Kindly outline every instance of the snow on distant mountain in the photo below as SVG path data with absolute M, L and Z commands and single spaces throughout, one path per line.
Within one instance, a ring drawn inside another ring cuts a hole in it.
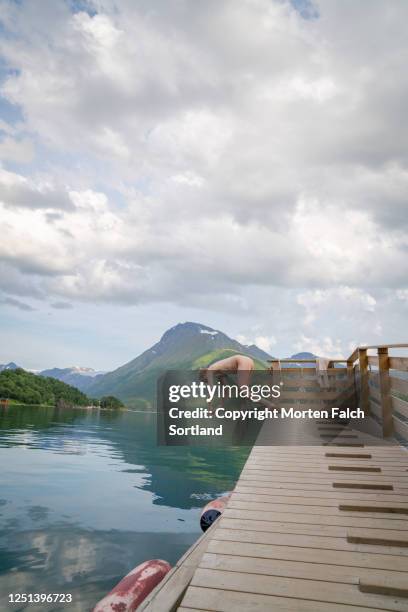
M 10 362 L 6 364 L 0 364 L 0 372 L 6 370 L 13 370 L 18 369 L 21 367 L 19 366 L 13 362 Z
M 84 392 L 99 378 L 103 376 L 106 372 L 101 371 L 97 371 L 91 368 L 76 366 L 65 368 L 53 368 L 44 370 L 38 373 L 42 376 L 54 378 L 75 387 Z

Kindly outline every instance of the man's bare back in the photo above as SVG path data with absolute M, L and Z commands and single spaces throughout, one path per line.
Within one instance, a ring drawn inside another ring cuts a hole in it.
M 251 374 L 254 368 L 254 361 L 249 357 L 238 354 L 218 361 L 212 364 L 206 369 L 204 371 L 204 375 L 210 384 L 214 384 L 214 376 L 216 373 L 231 372 L 237 373 L 237 380 L 238 386 L 249 385 Z

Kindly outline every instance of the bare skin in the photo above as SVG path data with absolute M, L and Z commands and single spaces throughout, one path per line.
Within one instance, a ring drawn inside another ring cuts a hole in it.
M 237 354 L 222 360 L 217 361 L 204 370 L 203 373 L 209 384 L 214 385 L 214 376 L 217 374 L 221 374 L 228 372 L 237 373 L 237 382 L 239 387 L 246 385 L 249 385 L 251 374 L 254 368 L 254 361 L 249 357 Z
M 254 361 L 249 357 L 238 354 L 218 361 L 214 363 L 207 368 L 201 370 L 201 375 L 210 385 L 214 385 L 214 378 L 217 377 L 223 379 L 223 374 L 228 372 L 237 373 L 237 383 L 239 387 L 245 386 L 249 386 L 252 372 L 254 369 Z M 269 408 L 276 408 L 275 404 L 265 399 L 263 399 L 257 402 Z

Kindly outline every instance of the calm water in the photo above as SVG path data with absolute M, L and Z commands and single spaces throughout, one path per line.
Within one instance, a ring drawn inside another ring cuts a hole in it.
M 73 410 L 17 406 L 0 410 L 0 610 L 58 610 L 87 611 L 136 565 L 149 558 L 163 558 L 173 564 L 200 534 L 199 521 L 200 510 L 207 500 L 231 489 L 238 476 L 247 453 L 246 449 L 165 448 L 156 446 L 155 415 L 146 413 Z M 9 592 L 43 593 L 64 592 L 73 594 L 73 604 L 25 607 L 17 604 L 8 606 Z

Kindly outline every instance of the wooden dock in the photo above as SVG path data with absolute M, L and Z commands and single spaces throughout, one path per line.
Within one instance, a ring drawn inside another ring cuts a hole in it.
M 374 424 L 381 433 L 392 431 L 398 437 L 380 441 L 369 433 L 355 430 L 348 425 L 322 420 L 314 422 L 316 441 L 315 446 L 267 446 L 273 434 L 273 422 L 265 421 L 258 438 L 259 445 L 254 446 L 223 514 L 209 530 L 198 544 L 184 582 L 171 577 L 161 590 L 161 603 L 154 595 L 145 609 L 151 612 L 178 610 L 182 612 L 212 611 L 229 612 L 233 611 L 360 612 L 371 610 L 391 610 L 408 611 L 408 452 L 398 443 L 408 441 L 408 382 L 389 370 L 398 367 L 402 371 L 408 371 L 408 358 L 382 358 L 384 347 L 379 347 L 377 360 L 367 355 L 367 349 L 352 355 L 343 371 L 332 369 L 331 374 L 339 384 L 339 398 L 369 410 Z M 316 398 L 312 380 L 315 373 L 302 371 L 279 367 L 279 377 L 293 378 L 285 399 L 305 401 L 305 390 L 312 385 L 308 400 L 331 403 L 334 398 L 323 395 L 333 393 L 333 385 Z
M 332 449 L 324 446 L 299 448 L 254 447 L 224 513 L 214 526 L 211 537 L 178 610 L 243 610 L 309 610 L 408 610 L 408 457 L 406 451 L 360 446 L 359 453 L 344 447 L 336 447 L 336 457 L 330 457 Z

